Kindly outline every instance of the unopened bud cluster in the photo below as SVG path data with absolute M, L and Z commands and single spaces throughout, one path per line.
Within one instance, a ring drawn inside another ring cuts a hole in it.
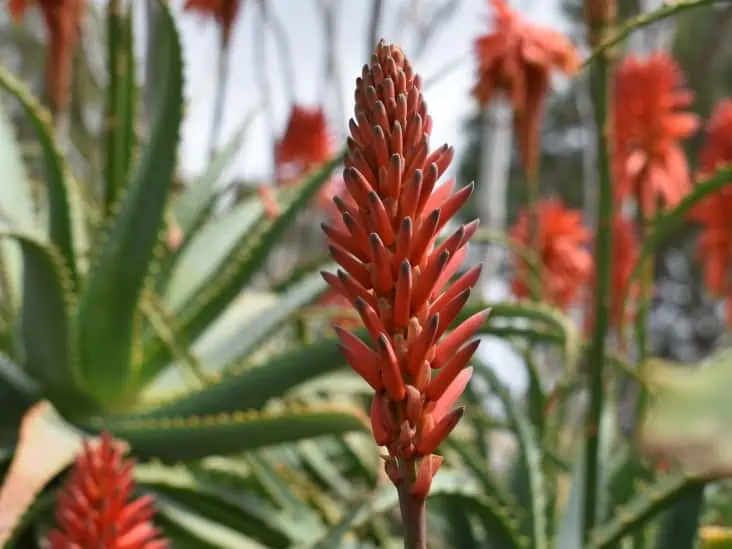
M 340 327 L 335 328 L 347 361 L 375 390 L 371 411 L 372 431 L 377 444 L 387 447 L 386 472 L 398 487 L 405 482 L 413 495 L 425 498 L 442 459 L 433 453 L 461 419 L 463 408 L 452 409 L 471 377 L 472 369 L 466 367 L 479 342 L 470 340 L 486 318 L 486 311 L 475 314 L 448 333 L 480 276 L 480 266 L 469 270 L 453 281 L 466 255 L 468 241 L 477 228 L 477 221 L 464 225 L 438 244 L 437 236 L 473 192 L 472 184 L 453 193 L 453 183 L 437 184 L 453 158 L 453 149 L 445 145 L 430 153 L 429 136 L 433 125 L 421 92 L 421 82 L 400 49 L 381 41 L 356 83 L 355 118 L 351 120 L 344 174 L 346 194 L 334 198 L 343 222 L 324 226 L 332 258 L 341 266 L 337 274 L 323 273 L 329 284 L 353 303 L 369 334 L 370 344 Z

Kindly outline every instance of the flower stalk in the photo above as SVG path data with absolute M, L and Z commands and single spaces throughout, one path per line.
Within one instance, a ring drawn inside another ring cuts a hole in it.
M 597 511 L 599 467 L 599 446 L 602 412 L 604 404 L 604 368 L 606 360 L 606 335 L 609 323 L 610 303 L 610 287 L 612 267 L 612 230 L 614 203 L 611 173 L 611 126 L 608 114 L 611 55 L 610 50 L 602 50 L 591 67 L 590 81 L 597 135 L 597 167 L 599 178 L 599 189 L 598 193 L 595 262 L 596 287 L 595 292 L 593 334 L 589 352 L 590 400 L 586 421 L 585 476 L 584 483 L 582 528 L 583 538 L 587 543 L 595 526 Z M 612 26 L 616 9 L 598 10 L 599 0 L 585 0 L 590 45 L 602 43 Z
M 480 267 L 472 268 L 453 281 L 466 255 L 468 241 L 478 228 L 477 222 L 462 225 L 438 245 L 437 236 L 474 191 L 471 184 L 452 194 L 453 183 L 437 184 L 453 158 L 453 149 L 445 145 L 430 153 L 429 144 L 432 122 L 421 92 L 421 78 L 413 70 L 401 49 L 381 40 L 356 82 L 355 116 L 349 123 L 350 133 L 343 177 L 346 191 L 332 198 L 341 216 L 332 223 L 323 225 L 331 256 L 341 267 L 336 274 L 324 272 L 323 276 L 333 289 L 348 299 L 355 308 L 367 330 L 370 344 L 340 326 L 334 326 L 342 351 L 354 370 L 374 389 L 370 415 L 374 440 L 388 451 L 384 458 L 385 472 L 398 490 L 404 528 L 406 549 L 426 549 L 426 501 L 433 478 L 443 461 L 435 452 L 461 419 L 464 408 L 453 408 L 471 378 L 472 368 L 466 367 L 479 342 L 470 340 L 482 324 L 488 311 L 476 313 L 449 332 L 480 276 Z

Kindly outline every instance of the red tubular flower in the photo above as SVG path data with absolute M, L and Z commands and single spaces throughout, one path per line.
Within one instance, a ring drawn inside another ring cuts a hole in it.
M 713 294 L 727 299 L 727 322 L 732 326 L 732 221 L 732 188 L 728 185 L 702 200 L 690 214 L 690 218 L 702 226 L 702 234 L 699 241 L 698 253 L 704 262 L 706 286 Z M 716 106 L 706 128 L 706 141 L 700 155 L 700 174 L 705 177 L 710 176 L 719 168 L 732 164 L 732 99 L 724 99 Z
M 285 131 L 275 147 L 276 185 L 288 185 L 296 182 L 308 173 L 320 167 L 330 160 L 334 152 L 333 142 L 328 128 L 325 114 L 322 108 L 311 108 L 295 105 L 291 111 Z M 332 209 L 332 197 L 342 188 L 342 182 L 332 177 L 321 189 L 317 198 L 317 206 L 326 212 Z M 279 212 L 269 187 L 261 186 L 258 190 L 270 218 L 276 217 Z
M 311 108 L 295 105 L 291 111 L 287 125 L 283 135 L 276 145 L 275 151 L 276 177 L 279 182 L 284 183 L 297 179 L 306 173 L 326 163 L 331 157 L 333 153 L 333 143 L 329 133 L 325 114 L 322 108 Z
M 448 239 L 437 245 L 437 235 L 469 197 L 474 186 L 467 186 L 452 194 L 452 184 L 436 185 L 452 159 L 453 149 L 445 145 L 430 153 L 428 144 L 432 123 L 422 96 L 420 76 L 416 75 L 401 49 L 381 41 L 356 83 L 355 118 L 351 120 L 344 174 L 347 196 L 333 198 L 343 220 L 341 227 L 324 224 L 331 255 L 341 267 L 337 276 L 323 274 L 332 287 L 350 300 L 364 322 L 370 337 L 370 346 L 342 328 L 337 330 L 343 352 L 351 365 L 375 390 L 371 414 L 375 442 L 387 447 L 386 471 L 400 491 L 424 500 L 442 459 L 431 454 L 455 426 L 464 411 L 452 408 L 470 379 L 472 369 L 465 367 L 478 344 L 468 342 L 483 323 L 487 310 L 474 315 L 443 337 L 456 319 L 480 273 L 479 266 L 450 282 L 466 256 L 468 241 L 477 228 L 477 222 L 459 227 Z
M 214 18 L 221 27 L 223 44 L 228 44 L 233 24 L 238 14 L 242 0 L 187 0 L 184 10 L 189 11 L 197 11 Z
M 698 118 L 694 114 L 682 111 L 692 103 L 693 94 L 681 86 L 683 80 L 681 70 L 672 58 L 664 52 L 658 52 L 643 60 L 633 56 L 626 57 L 616 70 L 613 107 L 615 144 L 614 165 L 618 196 L 621 200 L 630 196 L 637 200 L 645 216 L 654 216 L 659 196 L 668 207 L 677 204 L 690 189 L 690 178 L 686 159 L 679 141 L 695 132 L 698 126 Z
M 159 537 L 159 533 L 152 523 L 154 513 L 153 500 L 149 495 L 130 501 L 134 487 L 132 472 L 134 461 L 123 458 L 122 453 L 115 445 L 110 435 L 103 434 L 99 445 L 93 448 L 86 442 L 83 451 L 78 457 L 70 478 L 57 500 L 56 517 L 59 529 L 50 532 L 48 539 L 50 549 L 168 549 L 169 543 Z
M 71 86 L 71 78 L 73 59 L 77 45 L 79 33 L 79 27 L 86 5 L 86 0 L 35 0 L 42 12 L 49 39 L 46 67 L 46 85 L 50 102 L 55 112 L 64 112 L 68 105 Z M 10 14 L 16 22 L 21 20 L 26 10 L 33 0 L 10 0 Z
M 592 259 L 587 247 L 591 239 L 591 233 L 582 224 L 582 214 L 578 211 L 567 209 L 559 200 L 549 199 L 538 203 L 538 248 L 537 252 L 541 268 L 542 295 L 553 305 L 565 309 L 571 305 L 592 275 Z M 516 256 L 516 276 L 513 282 L 513 291 L 519 298 L 528 297 L 530 285 L 527 277 L 533 276 L 529 266 L 523 258 Z M 511 231 L 513 239 L 527 248 L 531 247 L 529 212 L 525 210 L 520 213 L 517 221 Z
M 551 70 L 555 67 L 572 76 L 579 68 L 579 57 L 575 48 L 567 38 L 558 32 L 531 24 L 510 8 L 504 0 L 491 0 L 494 14 L 494 32 L 478 37 L 475 44 L 479 73 L 477 82 L 472 92 L 482 106 L 487 104 L 497 91 L 506 91 L 512 104 L 514 113 L 514 130 L 518 139 L 524 167 L 531 175 L 536 170 L 539 151 L 539 125 L 545 97 L 549 88 Z

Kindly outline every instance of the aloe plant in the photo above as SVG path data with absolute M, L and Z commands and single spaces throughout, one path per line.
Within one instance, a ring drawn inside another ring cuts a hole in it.
M 394 547 L 400 543 L 399 496 L 381 472 L 381 459 L 363 419 L 370 389 L 347 370 L 335 337 L 320 332 L 329 311 L 309 307 L 326 287 L 318 272 L 333 266 L 318 261 L 269 284 L 258 284 L 262 266 L 340 162 L 340 155 L 293 188 L 276 191 L 281 215 L 270 220 L 258 198 L 246 197 L 215 215 L 218 179 L 246 136 L 246 122 L 202 175 L 176 195 L 173 191 L 182 110 L 182 63 L 178 34 L 166 3 L 158 3 L 156 109 L 144 134 L 140 132 L 131 13 L 108 12 L 107 29 L 110 73 L 104 132 L 96 155 L 104 159 L 96 184 L 79 180 L 59 148 L 48 113 L 17 78 L 0 68 L 0 88 L 22 108 L 40 146 L 43 178 L 40 201 L 8 119 L 0 109 L 0 296 L 0 476 L 13 490 L 0 490 L 0 547 L 35 547 L 52 525 L 59 475 L 71 464 L 82 440 L 104 431 L 129 444 L 138 491 L 155 497 L 158 527 L 176 548 L 355 548 Z M 428 547 L 575 549 L 630 547 L 691 548 L 697 537 L 710 548 L 728 542 L 728 533 L 698 525 L 711 522 L 703 513 L 712 481 L 730 466 L 725 443 L 704 456 L 717 467 L 712 471 L 659 462 L 650 450 L 674 450 L 726 437 L 726 425 L 698 402 L 723 403 L 725 354 L 701 376 L 662 370 L 660 391 L 649 400 L 648 427 L 640 447 L 617 427 L 622 402 L 615 398 L 617 383 L 628 377 L 645 385 L 654 379 L 636 373 L 624 354 L 607 350 L 603 322 L 589 342 L 566 313 L 541 303 L 523 301 L 488 303 L 473 298 L 455 320 L 464 320 L 489 306 L 491 313 L 478 329 L 517 351 L 528 380 L 526 394 L 515 394 L 495 372 L 491 355 L 475 359 L 475 380 L 466 390 L 465 417 L 444 444 L 444 462 L 430 489 Z M 663 239 L 697 202 L 730 182 L 730 170 L 724 169 L 705 181 L 677 205 L 655 218 L 632 278 L 636 278 Z M 710 2 L 699 0 L 675 3 L 629 23 L 598 42 L 592 61 L 636 28 Z M 502 243 L 526 261 L 531 277 L 539 276 L 539 256 L 504 236 L 478 230 L 473 241 Z M 589 385 L 592 389 L 591 444 L 585 448 L 583 404 Z M 563 366 L 556 381 L 549 383 L 540 358 L 550 356 Z M 182 240 L 172 249 L 164 241 L 170 218 L 182 231 Z M 501 452 L 490 451 L 507 439 L 512 447 Z M 708 438 L 700 437 L 701 427 L 713 429 Z M 723 515 L 729 503 L 715 505 Z

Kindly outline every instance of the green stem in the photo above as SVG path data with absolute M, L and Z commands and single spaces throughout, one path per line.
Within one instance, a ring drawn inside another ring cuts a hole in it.
M 536 273 L 529 274 L 529 289 L 533 300 L 537 301 L 541 301 L 542 295 L 542 282 L 541 274 L 542 266 L 540 244 L 540 202 L 541 196 L 538 166 L 533 169 L 527 170 L 526 175 L 527 206 L 529 214 L 529 236 L 530 248 L 538 257 L 536 264 Z
M 664 19 L 681 14 L 683 12 L 702 7 L 710 4 L 721 3 L 726 0 L 677 0 L 672 3 L 670 2 L 653 11 L 637 16 L 626 21 L 625 23 L 618 31 L 608 38 L 604 39 L 590 54 L 587 59 L 583 62 L 583 66 L 589 65 L 602 55 L 609 49 L 622 42 L 636 30 L 648 26 L 652 25 Z
M 214 109 L 209 138 L 209 163 L 214 159 L 217 148 L 218 139 L 220 135 L 223 118 L 226 92 L 228 81 L 228 76 L 229 45 L 222 31 L 221 46 L 219 52 L 219 58 L 218 75 L 216 85 L 216 92 L 214 104 Z
M 653 288 L 654 276 L 654 265 L 651 258 L 642 264 L 640 279 L 640 296 L 635 325 L 636 343 L 638 356 L 637 369 L 639 377 L 644 379 L 644 366 L 648 357 L 647 327 Z M 647 391 L 645 385 L 641 384 L 636 405 L 636 419 L 640 418 L 646 405 Z M 642 212 L 639 215 L 639 223 L 643 231 L 644 240 L 649 236 L 651 225 Z M 639 421 L 634 422 L 638 425 Z
M 410 493 L 411 487 L 414 480 L 414 464 L 412 460 L 400 460 L 401 475 L 403 480 L 399 483 L 398 490 L 402 521 L 404 532 L 404 549 L 428 549 L 427 544 L 426 511 L 426 499 L 424 498 L 415 496 Z
M 612 265 L 612 222 L 614 205 L 610 166 L 610 124 L 608 114 L 608 95 L 611 60 L 609 50 L 603 50 L 597 56 L 591 68 L 590 80 L 594 107 L 595 124 L 597 129 L 597 166 L 599 177 L 599 194 L 598 192 L 595 263 L 597 285 L 595 294 L 594 313 L 595 320 L 592 340 L 589 352 L 590 401 L 586 424 L 586 435 L 583 532 L 584 539 L 588 542 L 597 517 L 597 499 L 598 493 L 600 421 L 604 403 L 604 368 L 606 360 L 606 336 L 609 318 L 610 280 Z M 590 27 L 591 43 L 599 43 L 612 21 L 597 21 Z

